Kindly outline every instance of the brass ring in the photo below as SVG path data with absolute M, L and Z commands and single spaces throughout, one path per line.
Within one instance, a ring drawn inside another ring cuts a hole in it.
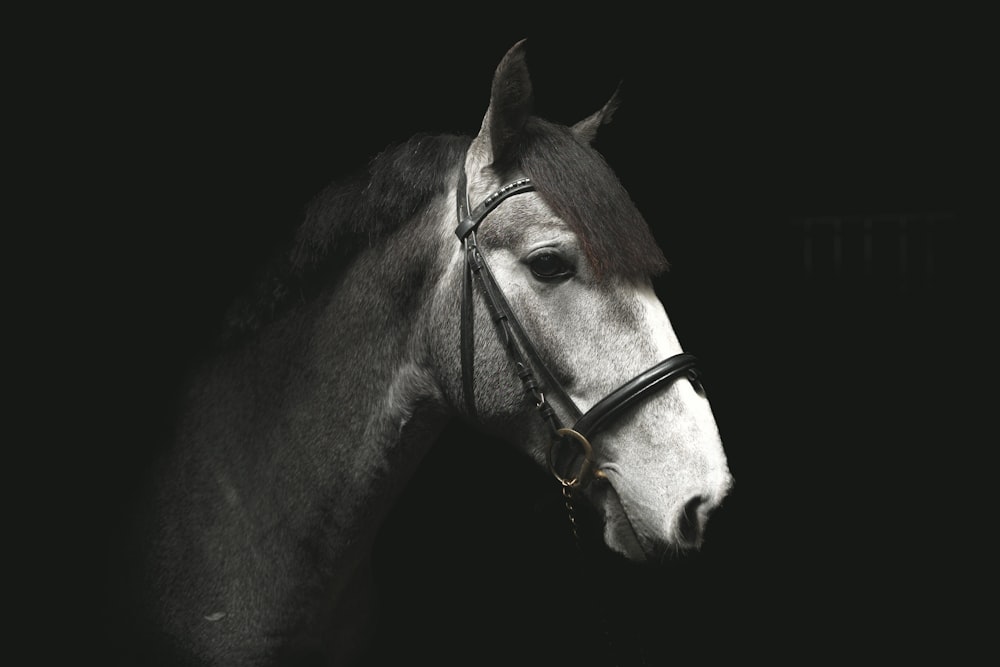
M 580 433 L 570 428 L 561 428 L 556 431 L 560 438 L 554 439 L 549 449 L 548 460 L 550 471 L 563 486 L 573 488 L 580 486 L 586 478 L 593 462 L 593 449 L 586 437 Z M 568 437 L 578 442 L 582 449 L 584 458 L 576 477 L 570 478 L 563 477 L 556 471 L 554 463 L 554 454 L 557 443 L 562 439 Z

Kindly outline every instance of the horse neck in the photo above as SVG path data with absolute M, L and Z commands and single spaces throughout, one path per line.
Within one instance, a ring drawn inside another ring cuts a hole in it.
M 190 396 L 171 475 L 185 480 L 186 489 L 170 500 L 186 529 L 251 552 L 265 545 L 311 543 L 330 560 L 366 548 L 390 505 L 448 417 L 445 404 L 429 365 L 434 294 L 446 260 L 439 230 L 442 210 L 411 223 L 352 260 L 335 283 L 220 358 L 199 381 Z M 261 564 L 276 557 L 272 552 L 257 556 Z M 274 533 L 288 536 L 275 541 Z

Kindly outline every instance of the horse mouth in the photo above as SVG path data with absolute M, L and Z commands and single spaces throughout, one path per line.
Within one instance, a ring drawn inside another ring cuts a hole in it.
M 626 515 L 622 513 L 621 517 L 612 517 L 609 513 L 605 515 L 604 536 L 605 544 L 613 551 L 631 561 L 646 562 L 649 558 L 640 541 L 637 533 Z
M 603 538 L 607 547 L 630 561 L 645 562 L 649 560 L 651 555 L 644 546 L 644 540 L 629 514 L 621 497 L 611 480 L 611 476 L 605 475 L 606 482 L 600 485 L 600 489 L 594 494 L 593 501 L 603 522 Z M 615 473 L 614 468 L 609 468 L 607 472 Z
M 708 517 L 708 499 L 701 495 L 695 495 L 686 501 L 680 511 L 667 514 L 677 516 L 673 521 L 656 521 L 657 513 L 651 511 L 652 521 L 641 519 L 638 513 L 615 487 L 612 474 L 606 477 L 609 483 L 601 484 L 602 489 L 596 492 L 593 499 L 603 520 L 603 539 L 608 548 L 630 561 L 639 562 L 660 562 L 700 548 L 704 538 L 704 527 Z M 660 530 L 654 529 L 658 525 Z

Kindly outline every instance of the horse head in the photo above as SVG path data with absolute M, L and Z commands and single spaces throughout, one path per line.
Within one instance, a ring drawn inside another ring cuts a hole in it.
M 618 103 L 617 91 L 601 109 L 572 126 L 557 125 L 532 115 L 532 89 L 522 40 L 509 51 L 496 68 L 489 104 L 479 132 L 469 147 L 455 193 L 460 217 L 488 204 L 488 215 L 465 223 L 449 267 L 452 290 L 462 279 L 468 304 L 464 313 L 463 360 L 456 360 L 451 345 L 442 357 L 450 402 L 483 429 L 513 443 L 585 498 L 601 518 L 606 546 L 634 561 L 655 560 L 670 551 L 700 546 L 706 519 L 727 493 L 732 481 L 711 407 L 695 374 L 678 371 L 659 387 L 636 381 L 651 370 L 666 375 L 659 363 L 673 357 L 690 365 L 651 280 L 667 264 L 642 216 L 611 169 L 592 145 L 600 126 L 610 121 Z M 631 381 L 640 391 L 591 434 L 581 435 L 570 429 L 556 436 L 552 424 L 571 425 L 614 392 Z M 489 283 L 480 290 L 471 285 L 484 269 L 467 270 L 481 256 Z

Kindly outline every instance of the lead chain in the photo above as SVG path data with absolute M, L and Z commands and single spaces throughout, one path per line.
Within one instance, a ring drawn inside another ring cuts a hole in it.
M 581 579 L 585 581 L 589 580 L 589 575 L 586 557 L 580 537 L 572 494 L 572 487 L 566 483 L 562 483 L 562 493 L 577 553 L 578 563 Z M 608 618 L 605 613 L 605 605 L 599 605 L 599 613 L 601 617 L 600 629 L 604 639 L 608 659 L 612 661 L 612 667 L 619 667 L 617 648 L 612 636 Z M 646 664 L 644 658 L 642 664 Z
M 572 497 L 572 490 L 569 484 L 562 483 L 562 493 L 566 510 L 575 544 L 577 549 L 582 552 L 582 548 L 576 520 L 576 515 Z

